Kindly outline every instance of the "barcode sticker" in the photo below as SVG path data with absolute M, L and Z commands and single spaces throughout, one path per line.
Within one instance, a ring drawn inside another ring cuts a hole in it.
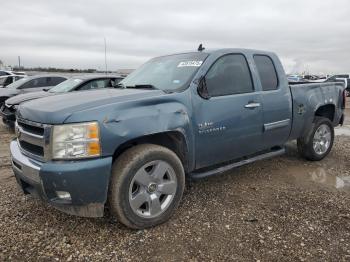
M 183 61 L 185 62 L 180 62 L 177 67 L 200 67 L 202 65 L 203 61 Z

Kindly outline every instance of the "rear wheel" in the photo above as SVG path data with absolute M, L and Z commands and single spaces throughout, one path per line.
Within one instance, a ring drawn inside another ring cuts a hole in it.
M 116 217 L 120 222 L 129 227 L 137 229 L 141 229 L 155 226 L 168 220 L 176 209 L 182 197 L 185 181 L 185 177 L 182 163 L 175 153 L 168 149 L 157 145 L 145 144 L 136 146 L 128 150 L 119 157 L 113 165 L 112 176 L 109 197 L 109 202 L 112 215 Z
M 301 155 L 305 158 L 312 161 L 317 161 L 321 160 L 329 154 L 333 145 L 334 139 L 334 128 L 331 122 L 328 118 L 320 117 L 316 117 L 309 132 L 303 137 L 299 138 L 297 142 L 298 146 L 298 150 Z

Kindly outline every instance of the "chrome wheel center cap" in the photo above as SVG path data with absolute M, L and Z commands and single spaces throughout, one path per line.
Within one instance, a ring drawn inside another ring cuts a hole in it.
M 149 185 L 147 189 L 148 192 L 150 193 L 154 193 L 157 189 L 157 184 L 156 183 L 153 183 L 149 184 Z

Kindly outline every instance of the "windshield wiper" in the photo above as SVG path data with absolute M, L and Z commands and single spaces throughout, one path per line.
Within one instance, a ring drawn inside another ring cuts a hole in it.
M 149 84 L 140 84 L 138 85 L 130 86 L 126 86 L 126 88 L 130 88 L 141 89 L 159 89 L 157 88 L 153 85 Z

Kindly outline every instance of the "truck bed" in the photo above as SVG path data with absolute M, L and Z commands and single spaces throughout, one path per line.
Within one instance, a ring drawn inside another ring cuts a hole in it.
M 290 85 L 290 90 L 293 103 L 292 102 L 293 121 L 290 139 L 296 139 L 300 137 L 305 130 L 309 130 L 309 128 L 312 124 L 316 110 L 321 107 L 328 107 L 334 109 L 333 120 L 333 125 L 338 125 L 341 118 L 341 107 L 343 100 L 343 92 L 345 88 L 344 84 L 340 83 L 329 82 L 325 83 L 299 83 Z

